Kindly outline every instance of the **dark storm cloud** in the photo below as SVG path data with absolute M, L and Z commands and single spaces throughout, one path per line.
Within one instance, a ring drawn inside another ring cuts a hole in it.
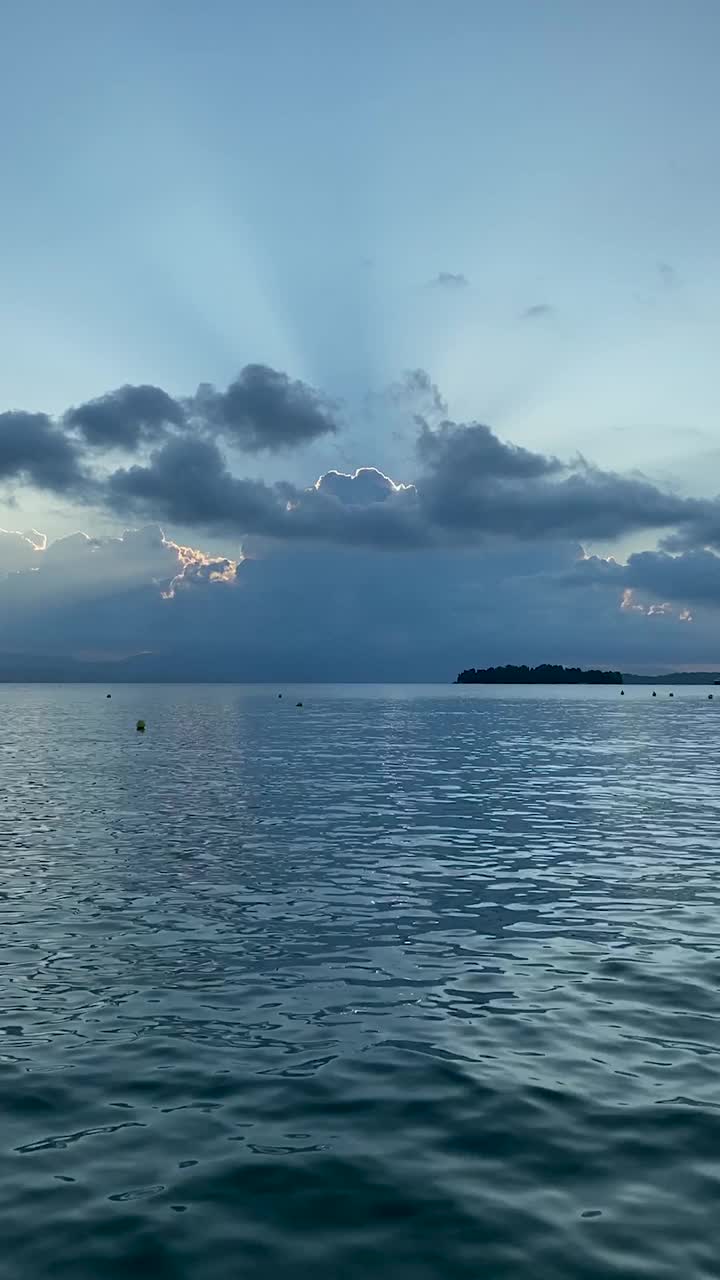
M 410 549 L 429 545 L 431 532 L 425 527 L 415 486 L 398 486 L 374 468 L 362 468 L 350 475 L 334 472 L 327 473 L 311 488 L 300 491 L 290 503 L 281 532 L 281 536 L 333 543 L 347 547 L 369 547 L 381 550 Z
M 714 662 L 717 656 L 717 614 L 702 610 L 691 624 L 682 621 L 680 611 L 625 604 L 622 564 L 604 588 L 568 591 L 566 581 L 575 570 L 578 548 L 571 542 L 508 543 L 504 538 L 466 551 L 445 547 L 388 550 L 381 556 L 361 548 L 249 540 L 248 558 L 239 563 L 168 542 L 157 527 L 113 539 L 70 537 L 33 554 L 28 571 L 4 574 L 0 539 L 0 650 L 37 652 L 38 636 L 52 637 L 53 652 L 145 653 L 139 671 L 151 660 L 159 678 L 199 679 L 238 678 L 265 680 L 330 679 L 451 680 L 462 666 L 545 660 L 629 668 L 650 663 Z
M 247 365 L 225 392 L 220 392 L 208 384 L 201 384 L 191 404 L 193 416 L 207 429 L 223 435 L 238 448 L 248 452 L 275 452 L 309 443 L 323 436 L 336 433 L 335 406 L 317 390 L 298 380 L 292 380 L 285 374 L 264 365 Z
M 465 275 L 461 273 L 455 273 L 444 271 L 438 274 L 431 283 L 435 287 L 450 290 L 458 290 L 468 287 L 469 281 Z
M 135 450 L 143 441 L 157 439 L 168 425 L 179 427 L 185 423 L 185 414 L 180 404 L 160 388 L 148 385 L 133 386 L 127 385 L 69 410 L 63 418 L 67 427 L 80 433 L 89 446 L 96 448 Z
M 421 421 L 417 444 L 418 457 L 437 482 L 443 479 L 454 485 L 464 473 L 478 480 L 509 479 L 528 480 L 557 473 L 563 466 L 558 460 L 523 448 L 502 442 L 487 425 L 476 423 L 464 425 L 446 421 L 434 430 Z
M 632 554 L 628 557 L 627 570 L 627 585 L 659 598 L 689 604 L 715 606 L 720 605 L 720 557 L 709 550 L 693 550 L 676 556 L 660 551 L 645 551 Z
M 307 490 L 283 482 L 271 485 L 259 480 L 239 479 L 230 473 L 216 443 L 179 439 L 169 441 L 153 454 L 148 464 L 117 469 L 109 479 L 107 490 L 109 505 L 118 511 L 150 515 L 178 523 L 244 535 L 255 534 L 277 539 L 325 541 L 348 545 L 387 547 L 417 545 L 426 537 L 418 521 L 414 488 L 397 486 L 370 467 L 350 476 L 331 472 Z
M 176 438 L 167 441 L 146 463 L 116 470 L 107 482 L 107 501 L 116 510 L 133 512 L 178 523 L 283 539 L 307 539 L 350 546 L 401 547 L 472 544 L 499 536 L 525 541 L 554 539 L 615 538 L 638 530 L 685 526 L 692 530 L 712 516 L 720 521 L 718 505 L 668 494 L 641 477 L 620 475 L 595 468 L 580 460 L 568 465 L 553 457 L 505 443 L 484 425 L 444 423 L 435 431 L 422 421 L 416 445 L 421 470 L 416 486 L 398 486 L 373 468 L 363 468 L 351 475 L 330 471 L 311 488 L 239 478 L 231 473 L 216 442 Z
M 545 303 L 541 303 L 530 306 L 522 312 L 521 319 L 528 320 L 533 320 L 545 318 L 553 314 L 555 309 L 551 304 Z
M 669 601 L 683 605 L 696 605 L 714 608 L 720 607 L 720 556 L 708 550 L 693 550 L 675 556 L 663 551 L 645 551 L 631 554 L 625 564 L 592 556 L 578 562 L 566 580 L 573 585 L 594 585 L 609 586 L 620 589 L 628 588 L 654 600 Z
M 0 414 L 0 480 L 21 480 L 42 489 L 63 493 L 80 492 L 86 481 L 80 463 L 79 449 L 45 414 L 20 411 L 10 411 Z
M 579 558 L 572 568 L 562 575 L 560 581 L 562 585 L 574 587 L 609 587 L 621 591 L 625 585 L 625 572 L 626 566 L 612 558 L 605 558 L 595 555 L 591 555 L 583 558 Z
M 418 440 L 418 453 L 424 469 L 418 479 L 419 499 L 429 520 L 439 528 L 479 534 L 502 534 L 524 539 L 556 537 L 582 538 L 591 537 L 614 538 L 637 530 L 696 524 L 714 509 L 720 522 L 719 506 L 666 493 L 641 477 L 625 476 L 595 468 L 580 460 L 568 465 L 552 457 L 503 443 L 486 426 L 445 423 L 435 432 L 423 424 Z
M 305 444 L 337 430 L 329 402 L 313 389 L 263 365 L 248 365 L 224 393 L 204 384 L 192 400 L 180 403 L 155 386 L 125 387 L 69 411 L 60 425 L 44 415 L 13 412 L 0 415 L 0 479 L 18 480 L 134 515 L 229 533 L 383 548 L 473 545 L 498 536 L 520 540 L 616 538 L 642 529 L 667 529 L 666 549 L 675 551 L 720 545 L 720 503 L 685 498 L 663 491 L 640 475 L 623 475 L 593 467 L 580 458 L 569 462 L 502 441 L 484 424 L 437 421 L 447 408 L 437 388 L 423 369 L 411 370 L 388 394 L 416 423 L 417 485 L 401 486 L 369 467 L 348 475 L 333 471 L 310 488 L 237 476 L 230 469 L 218 442 L 253 453 Z M 141 453 L 136 465 L 91 471 L 102 445 Z
M 0 414 L 0 480 L 16 480 L 54 492 L 100 497 L 103 480 L 89 470 L 105 452 L 143 453 L 149 447 L 171 442 L 223 439 L 231 446 L 251 453 L 278 452 L 306 444 L 338 431 L 333 404 L 310 386 L 264 365 L 247 365 L 224 392 L 204 383 L 194 397 L 182 402 L 155 385 L 124 386 L 70 409 L 57 422 L 44 414 L 15 410 Z M 211 469 L 199 492 L 219 481 L 212 451 L 202 455 Z M 117 506 L 122 472 L 110 492 Z M 224 496 L 227 500 L 233 478 L 228 474 L 224 479 Z M 255 482 L 235 482 L 251 491 Z M 203 469 L 198 462 L 193 473 L 198 477 Z M 177 504 L 184 496 L 178 487 Z M 164 492 L 169 497 L 169 477 Z M 165 459 L 176 456 L 171 449 Z M 153 473 L 144 476 L 149 484 Z
M 720 501 L 716 500 L 714 502 L 700 503 L 697 518 L 664 537 L 661 543 L 662 549 L 673 552 L 690 551 L 709 547 L 720 549 Z
M 224 392 L 208 384 L 202 384 L 193 398 L 182 404 L 160 388 L 152 386 L 126 386 L 68 411 L 64 418 L 65 427 L 79 432 L 91 447 L 136 450 L 142 443 L 159 440 L 168 426 L 183 430 L 191 416 L 193 428 L 209 435 L 222 435 L 235 446 L 247 452 L 278 451 L 307 443 L 337 431 L 333 405 L 312 387 L 264 365 L 247 365 Z
M 283 497 L 278 489 L 256 480 L 239 479 L 231 475 L 215 442 L 179 438 L 168 441 L 152 455 L 149 463 L 116 470 L 107 481 L 108 504 L 116 510 L 150 513 L 178 523 L 231 530 L 272 534 L 280 525 L 284 508 Z

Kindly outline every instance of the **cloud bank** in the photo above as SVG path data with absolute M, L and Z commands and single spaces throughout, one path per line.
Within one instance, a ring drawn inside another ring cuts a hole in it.
M 148 652 L 173 654 L 200 678 L 204 663 L 242 678 L 451 678 L 458 667 L 505 661 L 558 661 L 616 665 L 717 661 L 714 649 L 720 591 L 720 502 L 665 491 L 642 476 L 599 469 L 581 457 L 565 460 L 502 440 L 484 423 L 451 421 L 439 390 L 422 369 L 411 370 L 386 395 L 413 420 L 415 461 L 410 474 L 397 479 L 370 465 L 348 472 L 331 468 L 307 485 L 240 474 L 240 456 L 275 455 L 335 437 L 341 425 L 332 402 L 313 388 L 263 365 L 247 365 L 224 392 L 203 383 L 192 397 L 178 398 L 155 386 L 126 386 L 69 409 L 57 419 L 18 409 L 0 414 L 0 481 L 10 494 L 22 487 L 64 496 L 84 511 L 98 509 L 141 527 L 111 539 L 78 534 L 47 544 L 42 534 L 0 530 L 0 651 L 46 652 L 50 637 L 57 652 Z M 618 560 L 584 554 L 587 540 L 611 541 L 645 532 L 662 535 L 662 545 Z M 194 545 L 210 535 L 227 540 L 229 555 L 208 556 Z M 196 530 L 193 546 L 162 533 L 166 529 Z
M 621 666 L 676 665 L 681 651 L 685 663 L 716 663 L 717 610 L 720 606 L 720 557 L 708 552 L 702 557 L 630 557 L 627 564 L 584 556 L 581 546 L 564 539 L 527 546 L 497 539 L 481 548 L 394 549 L 379 555 L 362 547 L 283 543 L 251 538 L 237 559 L 214 557 L 166 538 L 156 525 L 111 538 L 90 538 L 80 533 L 44 546 L 15 534 L 0 534 L 0 653 L 107 656 L 157 655 L 160 674 L 168 669 L 182 678 L 244 680 L 359 679 L 451 679 L 462 666 L 530 659 Z
M 720 546 L 720 501 L 683 498 L 660 488 L 643 477 L 609 472 L 579 458 L 566 461 L 502 441 L 486 424 L 452 422 L 441 394 L 423 370 L 410 371 L 389 395 L 415 413 L 415 473 L 407 484 L 396 484 L 367 466 L 349 479 L 306 486 L 237 475 L 227 451 L 253 455 L 293 450 L 339 431 L 332 403 L 317 390 L 263 365 L 247 365 L 223 393 L 204 383 L 192 397 L 181 401 L 155 386 L 126 386 L 67 411 L 59 421 L 23 411 L 0 413 L 0 478 L 66 495 L 126 515 L 245 536 L 255 534 L 287 540 L 306 539 L 372 547 L 471 545 L 498 535 L 529 541 L 537 538 L 614 539 L 644 530 L 665 530 L 667 551 Z M 131 456 L 125 462 L 114 460 L 117 450 Z

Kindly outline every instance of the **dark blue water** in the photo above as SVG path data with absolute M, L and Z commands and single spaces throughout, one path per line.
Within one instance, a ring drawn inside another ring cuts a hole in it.
M 226 687 L 100 688 L 0 686 L 0 1107 L 0 1276 L 20 1280 L 299 1278 L 489 1280 L 687 1280 L 720 1276 L 720 704 L 701 690 L 626 691 L 328 688 L 276 691 Z

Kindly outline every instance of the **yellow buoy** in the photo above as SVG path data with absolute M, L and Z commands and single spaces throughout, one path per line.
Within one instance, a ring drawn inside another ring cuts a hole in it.
M 144 732 L 146 727 L 144 720 L 138 720 L 136 726 L 137 732 Z

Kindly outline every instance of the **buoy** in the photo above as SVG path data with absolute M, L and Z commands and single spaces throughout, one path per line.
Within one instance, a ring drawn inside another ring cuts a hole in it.
M 620 696 L 624 696 L 624 690 L 621 690 L 620 692 Z
M 674 697 L 674 696 L 673 692 L 670 692 L 669 695 L 670 698 Z
M 144 720 L 138 720 L 136 726 L 137 732 L 144 732 L 146 727 Z
M 295 707 L 302 708 L 303 704 L 302 702 L 297 702 Z
M 278 699 L 282 699 L 282 693 L 280 693 L 276 696 L 278 696 Z
M 713 700 L 713 695 L 711 694 L 708 695 L 708 700 Z
M 655 691 L 652 692 L 652 697 L 656 697 L 657 696 Z
M 109 692 L 106 696 L 107 699 L 110 699 L 112 695 Z

